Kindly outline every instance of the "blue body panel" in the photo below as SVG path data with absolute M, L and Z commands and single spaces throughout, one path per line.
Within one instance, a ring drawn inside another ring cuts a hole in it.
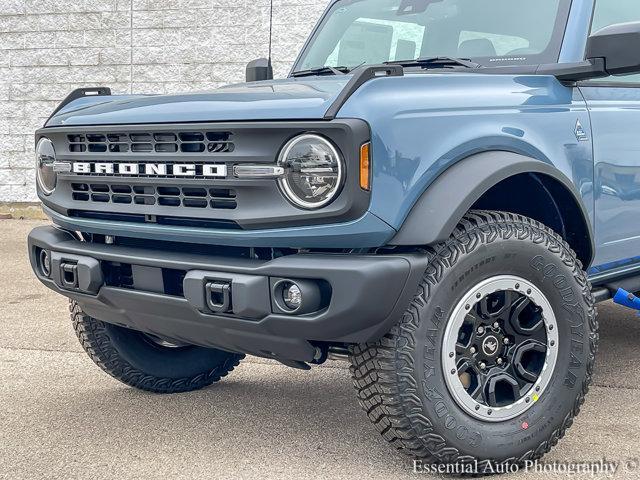
M 373 79 L 357 90 L 340 109 L 337 117 L 365 119 L 372 129 L 373 183 L 370 211 L 358 220 L 343 224 L 255 231 L 220 230 L 120 224 L 84 219 L 67 219 L 49 211 L 57 224 L 71 229 L 154 238 L 163 238 L 227 245 L 350 248 L 382 246 L 394 236 L 421 195 L 438 176 L 457 161 L 483 151 L 504 150 L 532 157 L 554 166 L 575 184 L 596 234 L 596 256 L 591 273 L 599 274 L 626 264 L 640 262 L 640 194 L 640 138 L 635 130 L 640 123 L 640 88 L 615 88 L 608 86 L 565 86 L 551 76 L 515 74 L 437 73 L 432 71 Z M 321 120 L 352 76 L 336 76 L 295 78 L 225 87 L 209 93 L 163 96 L 139 96 L 89 97 L 72 102 L 50 119 L 47 126 L 282 120 Z M 594 0 L 574 0 L 558 62 L 578 62 L 583 60 Z M 577 134 L 577 121 L 581 123 L 583 136 Z
M 453 74 L 418 74 L 377 79 L 367 83 L 352 96 L 341 110 L 339 116 L 368 119 L 373 133 L 373 195 L 370 210 L 396 229 L 400 227 L 415 202 L 435 178 L 454 163 L 475 153 L 493 150 L 506 150 L 532 157 L 552 164 L 572 180 L 581 193 L 589 215 L 593 219 L 593 202 L 592 193 L 593 165 L 591 143 L 577 140 L 575 133 L 576 121 L 580 121 L 585 128 L 589 128 L 589 118 L 584 100 L 577 89 L 563 86 L 554 77 L 540 76 L 486 75 L 457 73 Z
M 247 247 L 266 246 L 277 248 L 364 248 L 385 245 L 397 232 L 373 214 L 367 213 L 358 220 L 339 224 L 313 225 L 312 226 L 254 230 L 231 230 L 191 227 L 159 225 L 151 223 L 129 223 L 66 217 L 44 206 L 45 213 L 59 226 L 72 231 L 82 231 L 106 235 L 120 234 L 129 237 L 184 242 Z
M 559 59 L 559 63 L 568 63 L 583 61 L 588 36 L 590 32 L 591 24 L 591 19 L 594 7 L 594 0 L 573 0 L 569 18 L 567 24 L 563 43 Z
M 194 228 L 169 232 L 165 227 L 143 228 L 139 226 L 109 225 L 127 235 L 156 237 L 162 235 L 158 228 L 172 237 L 230 245 L 257 245 L 351 248 L 383 246 L 400 227 L 416 201 L 438 175 L 459 160 L 483 151 L 504 150 L 523 154 L 552 164 L 572 180 L 582 194 L 589 216 L 593 219 L 593 199 L 592 194 L 593 164 L 591 143 L 578 141 L 575 135 L 576 120 L 589 129 L 589 118 L 584 100 L 577 89 L 563 86 L 554 77 L 529 75 L 501 75 L 420 73 L 372 80 L 355 92 L 339 112 L 339 117 L 365 119 L 371 125 L 373 149 L 373 187 L 369 214 L 356 221 L 344 224 L 255 232 L 212 230 L 206 235 Z M 50 125 L 111 124 L 153 123 L 152 119 L 164 122 L 246 119 L 261 120 L 306 118 L 311 119 L 323 118 L 327 108 L 351 76 L 301 80 L 293 79 L 253 86 L 244 85 L 222 89 L 214 93 L 179 96 L 160 96 L 125 98 L 103 104 L 96 97 L 97 105 L 74 108 L 73 103 L 51 120 Z M 69 219 L 56 218 L 57 223 L 105 234 L 105 223 L 100 221 Z
M 596 210 L 596 242 L 597 248 L 594 265 L 617 267 L 639 262 L 640 245 L 640 138 L 637 133 L 640 122 L 640 87 L 582 86 L 581 90 L 588 103 L 592 122 L 595 169 L 594 191 Z
M 293 79 L 229 86 L 210 92 L 176 95 L 87 97 L 71 102 L 49 120 L 46 126 L 102 125 L 125 124 L 173 123 L 231 121 L 310 119 L 321 119 L 351 77 L 322 77 Z

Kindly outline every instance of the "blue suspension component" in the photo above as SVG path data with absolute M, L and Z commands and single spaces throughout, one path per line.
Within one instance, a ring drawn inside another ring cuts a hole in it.
M 613 299 L 614 303 L 624 306 L 628 308 L 636 310 L 640 312 L 640 299 L 634 295 L 621 288 L 616 292 L 616 293 Z

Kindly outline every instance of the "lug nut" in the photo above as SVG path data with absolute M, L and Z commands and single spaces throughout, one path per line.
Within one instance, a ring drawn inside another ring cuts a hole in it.
M 498 327 L 499 329 L 500 324 L 499 326 L 499 322 L 494 322 L 493 327 L 497 329 Z
M 481 370 L 485 370 L 486 368 L 486 364 L 483 362 L 482 361 L 479 365 L 479 367 Z
M 498 358 L 496 362 L 498 365 L 502 365 L 503 363 L 503 362 L 502 358 Z
M 478 326 L 477 333 L 481 335 L 485 332 L 485 331 L 484 327 L 480 326 L 479 328 Z
M 507 345 L 511 342 L 510 341 L 508 337 L 505 337 L 503 341 L 504 344 Z
M 475 347 L 471 347 L 469 351 L 470 351 L 471 354 L 475 354 L 476 353 L 476 349 Z

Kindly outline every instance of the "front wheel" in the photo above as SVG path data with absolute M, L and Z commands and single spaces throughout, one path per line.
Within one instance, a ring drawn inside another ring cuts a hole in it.
M 428 251 L 429 263 L 418 292 L 400 322 L 378 342 L 356 346 L 351 351 L 351 370 L 360 403 L 383 436 L 399 450 L 430 463 L 477 464 L 482 473 L 494 472 L 497 466 L 539 459 L 555 445 L 571 425 L 583 402 L 591 380 L 598 340 L 594 302 L 586 276 L 573 251 L 555 232 L 531 219 L 510 213 L 477 211 L 466 215 L 449 240 Z

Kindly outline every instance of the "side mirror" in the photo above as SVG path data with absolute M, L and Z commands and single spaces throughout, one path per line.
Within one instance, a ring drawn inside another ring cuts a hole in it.
M 605 70 L 610 75 L 620 75 L 640 72 L 640 22 L 632 22 L 612 25 L 604 28 L 591 35 L 588 40 L 586 54 L 586 59 L 592 59 L 603 58 L 605 63 Z
M 249 62 L 246 68 L 246 82 L 252 82 L 268 80 L 273 79 L 273 71 L 272 66 L 270 60 L 265 58 L 261 58 Z
M 573 64 L 559 64 L 541 65 L 536 73 L 554 75 L 559 81 L 572 82 L 605 77 L 612 75 L 619 75 L 635 73 L 640 73 L 640 22 L 632 22 L 611 25 L 592 34 L 588 39 L 586 51 L 586 61 Z

